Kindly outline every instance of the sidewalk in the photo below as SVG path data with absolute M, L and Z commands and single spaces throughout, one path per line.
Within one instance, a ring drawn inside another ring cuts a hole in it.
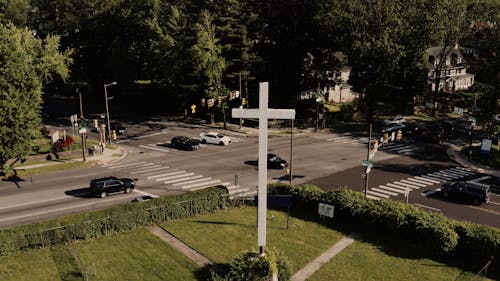
M 497 177 L 500 177 L 500 171 L 474 162 L 470 160 L 461 153 L 462 147 L 451 143 L 445 142 L 444 144 L 448 146 L 447 153 L 448 157 L 463 166 L 472 170 L 482 173 Z
M 86 157 L 86 162 L 92 163 L 94 165 L 100 165 L 115 162 L 120 160 L 127 156 L 127 150 L 115 144 L 114 145 L 114 149 L 109 148 L 105 148 L 103 153 L 95 153 L 95 155 L 91 156 L 87 154 Z M 69 163 L 83 162 L 83 155 L 82 157 L 74 158 L 69 160 L 55 161 L 47 161 L 43 163 L 40 163 L 29 165 L 18 166 L 14 169 L 23 169 L 23 170 L 36 168 L 50 166 L 58 165 L 62 164 Z

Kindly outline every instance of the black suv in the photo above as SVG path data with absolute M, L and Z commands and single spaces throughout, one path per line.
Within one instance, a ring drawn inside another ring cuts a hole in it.
M 441 190 L 442 194 L 445 198 L 452 197 L 456 199 L 470 202 L 475 205 L 479 205 L 483 202 L 489 202 L 490 188 L 465 182 L 455 182 L 453 183 L 446 183 L 442 186 Z
M 187 137 L 183 136 L 176 136 L 172 138 L 171 143 L 171 147 L 178 149 L 192 151 L 198 150 L 199 148 L 199 144 L 193 140 Z
M 269 153 L 268 155 L 267 153 L 267 165 L 268 169 L 284 169 L 288 166 L 288 162 L 285 160 L 279 157 L 278 155 Z M 258 164 L 258 160 L 257 158 L 257 162 Z
M 105 198 L 108 194 L 113 193 L 122 192 L 127 193 L 131 193 L 135 186 L 135 182 L 131 179 L 127 178 L 105 177 L 104 178 L 92 179 L 90 182 L 90 190 L 93 195 L 98 197 Z

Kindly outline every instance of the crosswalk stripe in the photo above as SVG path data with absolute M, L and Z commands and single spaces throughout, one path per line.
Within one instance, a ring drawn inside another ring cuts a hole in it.
M 431 183 L 435 183 L 436 184 L 441 182 L 439 181 L 434 179 L 424 178 L 426 177 L 415 176 L 414 178 L 422 181 L 426 181 Z
M 190 189 L 194 190 L 203 188 L 213 186 L 213 185 L 222 182 L 219 180 L 212 180 L 207 182 L 197 183 L 185 186 L 182 186 L 181 189 Z
M 148 149 L 157 151 L 162 152 L 170 152 L 170 150 L 169 149 L 165 149 L 149 146 L 143 145 L 139 145 L 139 147 Z
M 442 178 L 439 178 L 435 176 L 429 175 L 422 175 L 421 177 L 427 178 L 428 179 L 435 180 L 441 182 L 445 182 L 448 181 Z
M 384 185 L 379 185 L 380 190 L 381 189 L 384 189 L 395 192 L 404 194 L 405 192 L 405 191 L 400 189 L 394 188 L 389 187 Z
M 409 148 L 400 150 L 397 152 L 402 152 L 404 153 L 411 152 L 419 149 L 417 148 L 419 147 L 411 147 Z
M 398 181 L 393 182 L 397 184 L 398 184 L 404 187 L 407 187 L 415 189 L 419 189 L 420 187 L 410 184 L 405 183 Z
M 460 177 L 464 177 L 469 175 L 466 175 L 452 171 L 448 170 L 443 170 L 440 172 L 448 173 L 446 174 L 454 175 Z
M 181 173 L 183 174 L 174 175 L 170 176 L 157 179 L 154 180 L 157 181 L 162 181 L 166 180 L 175 179 L 179 178 L 186 177 L 194 176 L 194 173 Z
M 368 195 L 367 193 L 366 198 L 374 200 L 380 200 L 381 198 L 374 196 L 373 196 L 369 194 Z
M 123 164 L 118 164 L 110 165 L 106 166 L 107 168 L 112 169 L 126 167 L 130 166 L 139 165 L 144 163 L 148 163 L 144 161 L 140 161 L 142 162 L 138 162 Z
M 474 172 L 470 171 L 466 171 L 455 168 L 453 168 L 449 169 L 458 173 L 460 173 L 466 175 L 471 175 L 475 174 Z
M 403 193 L 407 191 L 406 190 L 409 188 L 402 186 L 392 183 L 386 183 L 385 185 L 395 188 L 399 189 L 403 191 Z
M 350 138 L 350 136 L 342 136 L 340 137 L 334 137 L 326 139 L 328 141 L 332 141 L 333 139 L 333 141 L 337 140 L 341 140 Z
M 448 177 L 444 175 L 440 174 L 436 172 L 432 173 L 430 173 L 426 175 L 430 176 L 446 180 L 450 180 L 453 178 L 449 177 Z
M 433 182 L 425 181 L 420 179 L 416 179 L 415 177 L 411 178 L 407 178 L 406 180 L 417 183 L 422 184 L 425 186 L 427 185 L 431 185 L 435 184 Z
M 458 179 L 459 177 L 454 175 L 448 174 L 444 172 L 438 171 L 439 172 L 435 172 L 431 174 L 437 175 L 441 175 L 443 177 L 453 179 Z
M 404 152 L 408 149 L 412 147 L 406 146 L 402 146 L 404 147 L 399 147 L 391 150 L 393 151 L 400 152 Z
M 163 166 L 161 165 L 154 165 L 152 162 L 151 165 L 147 165 L 139 167 L 136 167 L 136 169 L 131 171 L 130 173 L 133 174 L 136 172 L 140 172 L 145 171 L 143 170 L 149 171 L 149 169 L 153 168 L 157 168 Z
M 160 170 L 164 169 L 168 169 L 171 167 L 167 166 L 165 166 L 157 165 L 160 167 L 156 168 L 153 168 L 141 171 L 137 171 L 129 173 L 131 174 L 137 174 L 151 172 Z
M 182 173 L 186 173 L 185 169 L 180 171 L 173 171 L 168 173 L 160 174 L 149 176 L 148 175 L 147 179 L 151 179 L 160 178 L 160 177 L 172 175 Z
M 382 146 L 382 150 L 394 151 L 400 148 L 406 146 L 403 144 L 396 144 L 398 145 L 394 145 L 387 147 L 384 148 L 384 146 Z
M 378 197 L 387 199 L 391 197 L 390 196 L 386 194 L 377 192 L 376 191 L 368 190 L 367 191 L 367 195 L 372 195 Z
M 181 182 L 193 179 L 201 178 L 204 176 L 200 175 L 195 175 L 197 176 L 182 177 L 184 178 L 173 179 L 169 181 L 165 181 L 164 184 L 169 184 Z
M 387 194 L 392 196 L 396 196 L 399 194 L 390 191 L 377 188 L 372 188 L 369 190 L 372 190 L 378 192 Z
M 213 178 L 209 177 L 205 177 L 207 178 L 200 178 L 191 180 L 191 179 L 187 181 L 182 182 L 173 184 L 173 186 L 177 186 L 183 184 L 187 184 L 203 181 L 211 180 Z
M 419 183 L 406 179 L 408 180 L 399 180 L 404 183 L 411 184 L 421 187 L 425 187 L 427 185 L 425 184 Z
M 458 169 L 462 170 L 466 172 L 472 172 L 466 168 L 457 166 L 456 169 Z

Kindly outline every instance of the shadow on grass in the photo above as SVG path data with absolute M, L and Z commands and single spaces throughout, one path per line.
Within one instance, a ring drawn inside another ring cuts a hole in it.
M 471 258 L 454 255 L 454 253 L 444 254 L 440 250 L 432 248 L 424 242 L 418 240 L 418 238 L 411 235 L 403 235 L 390 231 L 386 228 L 375 225 L 367 225 L 361 222 L 357 222 L 353 218 L 339 217 L 323 219 L 319 218 L 318 214 L 307 210 L 303 206 L 293 205 L 291 212 L 292 217 L 307 221 L 313 221 L 318 223 L 333 230 L 338 231 L 345 235 L 351 233 L 355 233 L 359 234 L 358 241 L 364 242 L 375 246 L 386 254 L 394 257 L 408 259 L 430 259 L 448 266 L 455 267 L 463 270 L 462 274 L 466 272 L 478 273 L 488 261 L 490 257 L 484 257 L 484 260 L 471 260 Z M 495 259 L 490 266 L 486 277 L 496 280 L 500 280 L 500 267 Z M 437 265 L 428 265 L 432 267 Z
M 188 221 L 194 223 L 207 224 L 224 225 L 228 225 L 239 226 L 249 228 L 254 228 L 257 226 L 254 224 L 250 225 L 238 223 L 230 222 L 212 221 L 205 221 L 196 220 L 192 221 Z
M 61 280 L 65 281 L 80 280 L 84 280 L 84 277 L 80 271 L 76 262 L 66 245 L 61 245 L 57 246 L 53 246 L 50 248 L 53 260 L 58 270 L 59 275 Z

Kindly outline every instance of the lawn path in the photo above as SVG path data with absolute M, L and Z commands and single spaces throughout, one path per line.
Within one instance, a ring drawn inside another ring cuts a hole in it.
M 318 257 L 313 261 L 308 264 L 293 275 L 291 281 L 301 281 L 305 280 L 318 270 L 326 263 L 330 261 L 333 257 L 339 253 L 348 246 L 354 242 L 357 237 L 357 234 L 349 234 L 343 238 Z

